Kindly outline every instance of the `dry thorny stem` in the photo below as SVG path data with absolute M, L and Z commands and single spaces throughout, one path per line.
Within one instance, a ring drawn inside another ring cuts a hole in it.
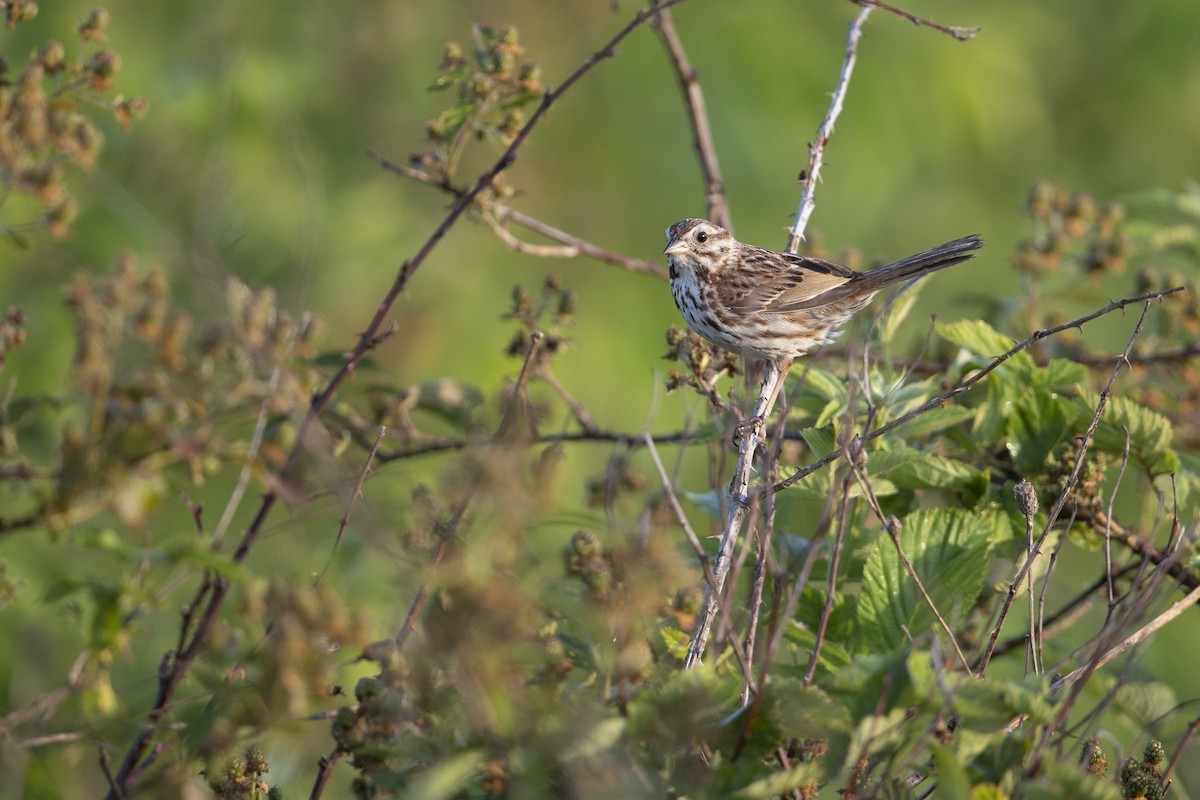
M 301 457 L 309 430 L 365 356 L 395 329 L 384 324 L 416 270 L 420 268 L 445 235 L 515 160 L 522 146 L 553 105 L 601 62 L 615 54 L 615 48 L 630 34 L 681 0 L 659 0 L 639 13 L 602 47 L 590 56 L 556 88 L 546 92 L 540 103 L 503 153 L 452 206 L 447 214 L 412 257 L 402 264 L 355 345 L 326 385 L 313 399 L 296 437 L 297 444 L 289 454 L 289 466 Z M 207 643 L 209 632 L 223 605 L 231 585 L 227 576 L 206 575 L 196 596 L 196 601 L 183 615 L 179 648 L 165 657 L 160 672 L 157 696 L 148 716 L 148 725 L 134 738 L 105 796 L 111 800 L 127 795 L 150 759 L 157 757 L 151 745 L 160 733 L 158 727 L 196 658 Z M 243 563 L 254 545 L 280 495 L 277 488 L 264 495 L 257 513 L 245 531 L 230 560 L 233 565 Z M 198 617 L 193 620 L 192 615 L 201 601 L 204 605 Z
M 1003 604 L 985 649 L 979 661 L 978 671 L 981 676 L 985 673 L 1008 612 L 1022 583 L 1030 574 L 1035 560 L 1072 493 L 1086 461 L 1094 433 L 1099 424 L 1113 386 L 1144 324 L 1150 305 L 1150 300 L 1146 300 L 1138 321 L 1123 352 L 1118 356 L 1110 377 L 1101 393 L 1091 421 L 1087 429 L 1079 440 L 1079 446 L 1074 466 L 1062 490 L 1048 514 L 1046 522 L 1036 542 L 1031 542 L 1026 558 L 1010 583 L 1008 594 Z M 1029 635 L 1035 634 L 1032 625 Z

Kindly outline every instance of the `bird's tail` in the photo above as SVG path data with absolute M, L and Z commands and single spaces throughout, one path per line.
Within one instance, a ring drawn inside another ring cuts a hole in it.
M 853 281 L 855 288 L 858 292 L 875 292 L 887 286 L 952 266 L 972 258 L 983 245 L 982 237 L 976 233 L 938 246 L 887 265 L 862 273 L 860 278 Z

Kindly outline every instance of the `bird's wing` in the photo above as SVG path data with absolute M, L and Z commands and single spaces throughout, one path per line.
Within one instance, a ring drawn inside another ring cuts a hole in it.
M 822 304 L 820 296 L 847 283 L 859 273 L 845 266 L 813 257 L 783 253 L 747 246 L 745 255 L 739 267 L 750 280 L 736 281 L 724 280 L 717 283 L 719 298 L 730 310 L 739 313 L 767 313 L 798 309 Z

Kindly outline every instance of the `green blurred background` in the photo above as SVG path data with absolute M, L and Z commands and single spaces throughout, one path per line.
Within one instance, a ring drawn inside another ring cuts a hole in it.
M 57 391 L 68 368 L 72 341 L 60 290 L 77 269 L 100 272 L 125 250 L 168 271 L 176 298 L 199 313 L 220 303 L 226 276 L 279 290 L 283 307 L 323 315 L 330 350 L 349 348 L 398 269 L 443 217 L 445 196 L 386 173 L 363 153 L 370 147 L 400 163 L 427 148 L 422 130 L 450 99 L 428 91 L 446 40 L 468 41 L 471 22 L 514 25 L 548 85 L 554 86 L 629 19 L 638 6 L 596 0 L 551 2 L 421 0 L 333 3 L 109 2 L 109 45 L 124 57 L 117 85 L 150 101 L 150 113 L 128 133 L 109 123 L 99 169 L 74 178 L 82 212 L 70 239 L 40 242 L 32 252 L 0 248 L 0 300 L 28 311 L 29 344 L 9 362 L 22 392 Z M 906 7 L 941 22 L 982 28 L 967 44 L 877 11 L 867 25 L 847 103 L 829 150 L 810 233 L 833 253 L 857 247 L 866 262 L 898 257 L 973 231 L 983 232 L 989 248 L 971 267 L 944 274 L 924 290 L 922 308 L 948 319 L 971 315 L 1019 289 L 1009 264 L 1014 245 L 1030 232 L 1022 207 L 1030 184 L 1045 179 L 1090 192 L 1103 202 L 1151 187 L 1179 190 L 1200 174 L 1200 5 L 1193 0 L 969 3 L 935 0 Z M 555 271 L 582 297 L 571 355 L 556 362 L 559 377 L 607 429 L 672 428 L 702 401 L 686 392 L 662 398 L 664 329 L 679 321 L 665 283 L 585 260 L 543 261 L 509 252 L 485 227 L 464 219 L 434 252 L 395 309 L 401 332 L 375 355 L 380 366 L 402 384 L 445 375 L 492 387 L 518 365 L 503 353 L 512 325 L 501 318 L 514 282 L 535 286 Z M 509 176 L 519 210 L 628 256 L 659 260 L 666 225 L 704 212 L 704 198 L 682 97 L 658 37 L 643 28 L 561 101 L 527 143 Z M 674 10 L 679 31 L 704 87 L 739 239 L 781 248 L 800 193 L 796 179 L 840 68 L 847 25 L 857 8 L 846 2 L 688 0 Z M 9 607 L 2 622 L 7 639 L 23 642 L 0 656 L 7 703 L 20 704 L 38 688 L 35 663 L 57 664 L 78 642 L 52 642 L 43 623 Z M 51 37 L 67 40 L 92 3 L 43 2 L 39 20 L 0 35 L 5 53 L 22 55 Z M 1190 665 L 1200 654 L 1200 638 L 1182 635 L 1151 664 L 1186 698 L 1200 696 L 1200 683 Z M 138 655 L 117 689 L 135 717 L 148 706 L 159 649 Z M 27 537 L 0 552 L 16 562 L 45 558 L 50 572 L 71 559 Z M 294 753 L 297 787 L 310 779 L 312 761 L 329 742 L 320 726 L 308 732 L 314 750 Z M 51 778 L 74 791 L 96 778 L 94 750 L 79 750 L 85 776 Z M 369 602 L 406 604 L 406 588 L 382 585 Z M 1102 290 L 1083 287 L 1073 299 L 1092 305 L 1110 299 Z M 463 175 L 487 164 L 492 152 L 476 150 Z M 393 626 L 395 613 L 379 612 L 380 635 Z M 287 756 L 272 752 L 272 760 L 286 776 Z

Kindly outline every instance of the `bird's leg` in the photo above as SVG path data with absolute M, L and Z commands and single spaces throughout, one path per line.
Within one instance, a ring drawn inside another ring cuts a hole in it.
M 788 359 L 783 361 L 767 363 L 758 399 L 756 403 L 753 416 L 742 420 L 736 424 L 733 438 L 735 443 L 743 439 L 749 433 L 760 439 L 764 436 L 766 421 L 781 391 L 792 360 Z

